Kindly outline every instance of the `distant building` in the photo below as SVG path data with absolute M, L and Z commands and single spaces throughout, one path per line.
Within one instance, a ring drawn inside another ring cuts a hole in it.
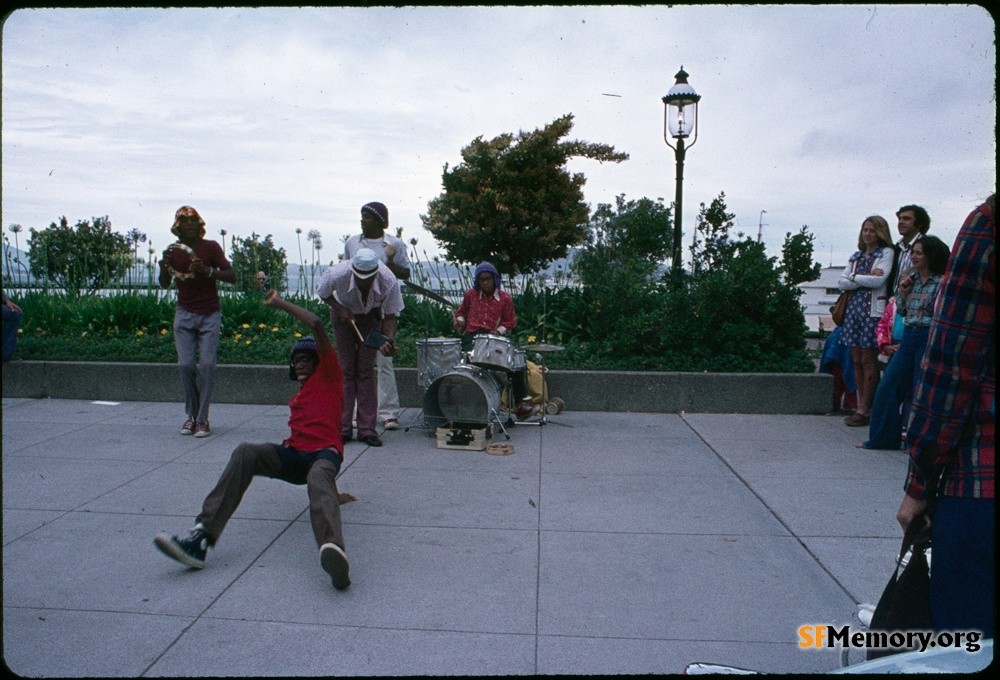
M 824 333 L 829 333 L 834 327 L 830 313 L 830 307 L 835 303 L 841 292 L 837 284 L 845 266 L 831 266 L 821 270 L 820 277 L 814 281 L 800 284 L 799 287 L 803 294 L 800 299 L 802 305 L 807 326 L 812 331 L 819 331 L 821 323 Z

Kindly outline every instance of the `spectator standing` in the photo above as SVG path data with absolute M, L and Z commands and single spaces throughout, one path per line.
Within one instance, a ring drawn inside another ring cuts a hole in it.
M 933 555 L 931 573 L 931 606 L 936 630 L 979 630 L 986 639 L 995 637 L 995 529 L 994 506 L 995 456 L 995 325 L 995 194 L 970 214 L 958 234 L 941 287 L 920 371 L 907 429 L 907 446 L 910 458 L 904 497 L 896 517 L 905 531 L 911 522 L 932 508 Z
M 925 349 L 940 282 L 948 262 L 949 251 L 947 245 L 936 237 L 927 236 L 912 244 L 912 271 L 900 280 L 899 291 L 895 299 L 895 307 L 903 317 L 904 328 L 902 342 L 893 354 L 877 387 L 874 399 L 868 439 L 857 447 L 869 449 L 900 449 L 904 409 L 912 399 L 917 368 Z
M 408 280 L 411 273 L 411 264 L 408 258 L 406 246 L 402 239 L 387 232 L 389 225 L 388 207 L 379 202 L 370 202 L 361 207 L 361 223 L 362 233 L 351 236 L 345 241 L 344 260 L 351 260 L 361 248 L 371 249 L 394 275 L 400 280 Z M 386 430 L 394 430 L 399 428 L 400 407 L 397 383 L 394 371 L 393 357 L 376 353 L 376 378 L 378 397 L 378 419 L 382 421 Z
M 378 349 L 367 346 L 362 339 L 367 338 L 373 329 L 392 339 L 398 330 L 398 316 L 404 306 L 397 278 L 370 248 L 361 248 L 352 259 L 339 262 L 326 270 L 317 285 L 316 290 L 318 296 L 331 307 L 331 321 L 336 342 L 338 355 L 344 375 L 344 395 L 341 424 L 342 440 L 346 443 L 354 437 L 352 423 L 356 410 L 358 439 L 371 447 L 383 445 L 376 432 L 377 400 L 374 367 L 376 353 L 391 356 L 397 351 L 392 341 L 385 341 Z
M 869 425 L 873 399 L 879 376 L 878 351 L 875 330 L 884 312 L 887 300 L 887 284 L 894 256 L 888 225 L 883 217 L 875 215 L 864 219 L 858 241 L 858 250 L 852 255 L 838 284 L 842 291 L 854 290 L 846 310 L 841 342 L 850 348 L 854 367 L 858 406 L 855 413 L 845 418 L 845 424 L 854 427 Z
M 22 311 L 19 306 L 10 300 L 5 292 L 0 287 L 0 296 L 2 296 L 2 361 L 6 363 L 14 358 L 16 348 L 17 338 L 20 322 L 23 315 Z
M 159 283 L 164 290 L 175 280 L 178 292 L 177 303 L 173 328 L 187 417 L 181 428 L 181 434 L 202 437 L 210 435 L 209 411 L 216 367 L 221 325 L 221 309 L 216 282 L 236 283 L 236 274 L 217 241 L 205 239 L 205 222 L 193 207 L 183 206 L 177 210 L 171 231 L 186 249 L 169 247 L 163 253 L 159 263 Z
M 909 273 L 912 266 L 912 246 L 929 231 L 931 221 L 928 213 L 923 207 L 915 205 L 907 205 L 900 208 L 897 212 L 897 229 L 901 236 L 894 246 L 895 254 L 889 281 L 891 282 L 890 295 L 895 295 L 902 277 Z

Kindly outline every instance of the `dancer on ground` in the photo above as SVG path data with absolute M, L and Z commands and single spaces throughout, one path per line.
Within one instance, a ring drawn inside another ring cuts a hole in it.
M 236 448 L 218 482 L 205 500 L 195 526 L 186 537 L 157 535 L 153 543 L 166 555 L 197 570 L 203 567 L 208 548 L 215 545 L 255 476 L 264 476 L 307 487 L 311 524 L 319 549 L 320 565 L 330 576 L 335 589 L 344 589 L 350 585 L 349 564 L 345 553 L 336 477 L 343 461 L 339 422 L 343 395 L 343 374 L 322 320 L 316 315 L 281 298 L 275 291 L 270 290 L 263 304 L 286 312 L 303 323 L 313 334 L 297 341 L 291 349 L 289 373 L 291 378 L 299 382 L 299 391 L 290 399 L 289 436 L 281 443 L 242 443 Z

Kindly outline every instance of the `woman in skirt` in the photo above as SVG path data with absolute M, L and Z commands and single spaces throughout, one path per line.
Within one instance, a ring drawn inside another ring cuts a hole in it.
M 857 393 L 857 411 L 844 419 L 845 424 L 854 427 L 869 425 L 872 405 L 879 377 L 878 348 L 875 334 L 876 328 L 884 312 L 887 300 L 887 284 L 894 257 L 894 251 L 887 221 L 881 216 L 875 215 L 864 219 L 858 239 L 858 251 L 851 256 L 838 285 L 842 291 L 854 291 L 846 310 L 841 342 L 850 348 L 854 368 Z

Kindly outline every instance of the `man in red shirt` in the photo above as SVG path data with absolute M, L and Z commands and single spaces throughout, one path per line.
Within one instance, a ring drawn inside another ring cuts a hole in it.
M 516 326 L 516 314 L 512 296 L 508 293 L 500 289 L 500 276 L 497 269 L 490 263 L 484 261 L 475 268 L 473 279 L 473 287 L 465 292 L 462 302 L 454 315 L 454 327 L 461 336 L 461 346 L 463 351 L 470 351 L 473 347 L 475 334 L 487 334 L 504 336 Z M 513 410 L 519 418 L 527 417 L 533 411 L 532 400 L 528 390 L 524 369 L 512 372 L 511 379 L 516 406 Z
M 330 575 L 335 588 L 341 590 L 350 586 L 349 565 L 345 552 L 336 478 L 343 460 L 343 444 L 340 431 L 340 418 L 343 400 L 343 373 L 335 351 L 321 319 L 312 312 L 290 303 L 271 290 L 264 304 L 287 312 L 307 326 L 313 334 L 296 342 L 291 351 L 290 377 L 298 381 L 301 388 L 290 400 L 289 435 L 281 445 L 270 443 L 242 443 L 234 451 L 216 486 L 208 495 L 194 527 L 186 538 L 157 534 L 153 543 L 166 555 L 196 570 L 203 567 L 208 547 L 215 544 L 255 476 L 266 476 L 299 485 L 307 485 L 311 523 L 320 552 L 321 567 Z
M 176 213 L 172 231 L 180 240 L 166 249 L 159 262 L 159 282 L 162 288 L 167 288 L 176 280 L 178 298 L 173 330 L 185 400 L 187 418 L 181 429 L 181 434 L 204 438 L 211 433 L 208 415 L 215 374 L 217 352 L 221 328 L 221 310 L 216 285 L 217 280 L 235 284 L 236 275 L 218 242 L 205 239 L 205 223 L 196 210 L 189 206 L 182 206 Z

